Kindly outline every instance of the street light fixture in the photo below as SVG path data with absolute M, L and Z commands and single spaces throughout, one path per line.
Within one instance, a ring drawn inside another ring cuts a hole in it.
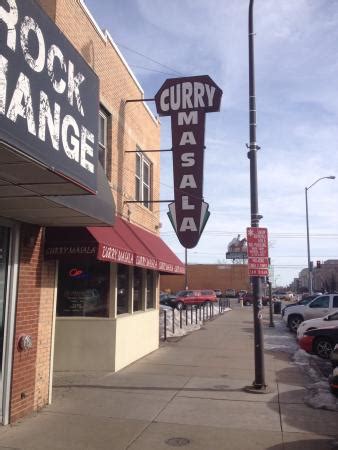
M 328 176 L 324 177 L 321 177 L 318 179 L 308 187 L 305 187 L 305 193 L 306 211 L 306 215 L 307 237 L 307 246 L 308 268 L 308 286 L 309 292 L 312 296 L 313 292 L 313 277 L 312 270 L 313 268 L 311 262 L 310 253 L 310 249 L 309 228 L 308 207 L 308 190 L 321 180 L 326 179 L 332 179 L 332 180 L 336 178 L 335 176 Z

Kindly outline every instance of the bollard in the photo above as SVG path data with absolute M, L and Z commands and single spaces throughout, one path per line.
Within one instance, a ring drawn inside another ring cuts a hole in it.
M 182 330 L 182 310 L 181 308 L 179 312 L 180 314 L 180 327 Z
M 202 307 L 203 306 L 199 305 L 199 320 L 201 323 L 201 313 Z
M 191 304 L 191 326 L 193 323 L 193 307 Z
M 197 307 L 196 305 L 195 312 L 196 314 L 196 318 L 195 323 L 197 324 L 198 323 L 197 316 L 198 312 Z
M 172 333 L 175 334 L 175 310 L 173 307 L 172 311 L 173 315 L 172 313 Z
M 188 323 L 188 310 L 186 306 L 185 313 L 185 317 L 186 321 L 185 319 L 186 325 L 187 327 Z
M 202 305 L 203 311 L 203 323 L 205 320 L 205 312 L 204 305 Z
M 164 340 L 168 339 L 167 338 L 167 312 L 168 311 L 164 310 Z
M 240 307 L 243 308 L 243 298 L 240 298 Z

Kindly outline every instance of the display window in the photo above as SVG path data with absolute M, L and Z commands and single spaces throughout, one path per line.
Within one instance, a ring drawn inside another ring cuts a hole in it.
M 109 264 L 104 262 L 87 260 L 79 262 L 60 262 L 59 267 L 57 304 L 57 316 L 76 316 L 99 317 L 108 317 L 109 313 L 108 308 L 109 278 L 110 275 Z
M 154 272 L 149 270 L 147 270 L 146 279 L 147 283 L 146 296 L 146 301 L 147 309 L 153 308 L 155 307 L 154 302 L 155 304 L 154 285 Z
M 134 276 L 133 283 L 134 289 L 133 306 L 133 310 L 134 312 L 139 311 L 142 309 L 142 303 L 143 281 L 143 272 L 142 268 L 134 267 Z
M 129 266 L 120 264 L 118 264 L 117 267 L 117 315 L 124 314 L 129 312 Z

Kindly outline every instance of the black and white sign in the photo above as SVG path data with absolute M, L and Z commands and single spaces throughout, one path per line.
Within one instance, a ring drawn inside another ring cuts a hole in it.
M 99 95 L 99 83 L 96 75 L 52 21 L 33 0 L 0 0 L 0 141 L 7 143 L 56 172 L 72 180 L 91 192 L 95 192 L 97 187 L 97 175 L 96 171 L 98 162 L 97 142 Z

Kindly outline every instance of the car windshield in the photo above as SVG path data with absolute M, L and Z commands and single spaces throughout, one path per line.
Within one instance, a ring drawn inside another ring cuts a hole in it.
M 192 296 L 193 294 L 193 292 L 191 291 L 179 291 L 177 294 L 177 296 L 181 297 Z

